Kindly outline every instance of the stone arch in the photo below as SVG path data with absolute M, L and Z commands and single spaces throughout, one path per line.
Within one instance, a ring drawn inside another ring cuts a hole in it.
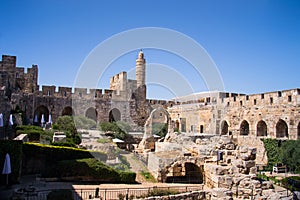
M 256 132 L 257 136 L 267 136 L 267 123 L 266 125 L 265 121 L 261 120 L 257 123 L 257 127 Z
M 145 123 L 144 128 L 144 138 L 148 138 L 152 136 L 153 130 L 153 125 L 155 121 L 155 118 L 158 114 L 160 119 L 161 118 L 159 121 L 164 122 L 164 124 L 168 124 L 169 126 L 169 119 L 170 121 L 169 113 L 164 108 L 160 107 L 158 107 L 151 111 L 151 112 Z
M 169 119 L 169 114 L 164 108 L 160 107 L 159 107 L 151 111 L 150 115 L 145 124 L 146 125 L 148 121 L 149 118 L 151 118 L 150 122 L 152 126 L 152 130 L 151 130 L 153 134 L 158 134 L 162 136 L 162 132 L 168 132 L 168 127 Z
M 41 124 L 42 115 L 44 115 L 44 121 L 45 123 L 48 122 L 49 116 L 49 111 L 47 107 L 43 105 L 38 106 L 35 110 L 34 113 L 34 115 L 33 124 L 37 125 Z
M 181 163 L 177 162 L 179 163 L 174 164 L 168 169 L 168 173 L 166 177 L 166 182 L 169 183 L 192 183 L 199 184 L 203 183 L 203 169 L 202 169 L 196 164 L 191 162 L 187 162 Z
M 109 116 L 109 122 L 111 122 L 120 121 L 121 119 L 121 112 L 118 110 L 120 109 L 114 108 L 111 110 L 110 109 Z
M 240 126 L 240 135 L 249 135 L 249 131 L 250 133 L 249 128 L 249 123 L 245 120 L 243 120 Z
M 288 137 L 288 126 L 286 122 L 284 120 L 280 119 L 279 120 L 276 125 L 276 138 L 279 138 Z
M 300 139 L 300 123 L 299 121 L 297 128 L 297 135 L 298 137 L 296 138 Z
M 221 122 L 221 135 L 227 135 L 228 131 L 228 126 L 229 128 L 227 121 L 225 120 Z
M 97 121 L 97 117 L 98 115 L 97 110 L 93 107 L 91 107 L 87 109 L 85 113 L 85 115 L 86 117 L 95 121 Z
M 73 111 L 72 107 L 68 106 L 66 107 L 62 110 L 62 116 L 66 116 L 65 115 L 69 116 L 73 116 L 74 115 L 74 111 Z

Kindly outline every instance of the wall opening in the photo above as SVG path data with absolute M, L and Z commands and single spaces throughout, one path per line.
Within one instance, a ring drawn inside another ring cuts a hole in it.
M 121 119 L 121 115 L 120 111 L 116 108 L 112 109 L 109 113 L 109 122 L 111 122 L 120 121 Z
M 72 107 L 68 106 L 69 107 L 65 107 L 62 112 L 62 116 L 66 116 L 64 115 L 70 116 L 74 115 L 74 113 Z
M 204 131 L 204 126 L 202 125 L 200 125 L 200 133 L 203 133 Z
M 262 120 L 258 122 L 257 125 L 257 136 L 267 136 L 267 127 L 266 123 Z
M 221 126 L 221 135 L 227 135 L 228 131 L 228 123 L 226 121 L 222 121 Z
M 243 120 L 240 126 L 240 135 L 249 135 L 249 123 L 245 120 Z
M 97 112 L 95 108 L 91 107 L 87 109 L 85 115 L 86 117 L 93 120 L 97 122 Z
M 183 164 L 185 165 L 176 165 L 169 170 L 169 176 L 167 176 L 166 181 L 168 183 L 186 183 L 199 184 L 203 183 L 203 170 L 201 170 L 201 168 L 195 164 L 193 163 L 187 162 Z
M 34 125 L 38 125 L 45 124 L 47 121 L 48 123 L 49 115 L 49 111 L 47 107 L 42 105 L 40 106 L 39 106 L 35 109 L 33 123 Z M 43 120 L 42 118 L 43 115 Z
M 281 119 L 277 122 L 276 127 L 276 138 L 279 138 L 288 137 L 288 128 L 287 123 L 283 120 Z

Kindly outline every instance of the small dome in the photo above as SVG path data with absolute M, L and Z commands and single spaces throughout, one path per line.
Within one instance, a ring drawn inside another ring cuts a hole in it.
M 142 50 L 141 49 L 138 55 L 138 58 L 144 58 L 144 55 Z

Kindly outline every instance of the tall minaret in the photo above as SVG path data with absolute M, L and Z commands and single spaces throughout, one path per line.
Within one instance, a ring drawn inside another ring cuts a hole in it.
M 139 87 L 145 85 L 145 74 L 146 62 L 144 58 L 144 54 L 143 53 L 141 49 L 138 55 L 138 57 L 136 61 L 136 73 L 137 87 Z

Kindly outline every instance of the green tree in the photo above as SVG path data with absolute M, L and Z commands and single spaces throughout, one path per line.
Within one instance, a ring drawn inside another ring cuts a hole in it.
M 93 120 L 84 116 L 75 116 L 74 119 L 75 124 L 77 129 L 88 129 L 95 128 L 96 126 L 96 121 Z
M 168 130 L 168 124 L 166 123 L 153 123 L 152 126 L 152 134 L 155 134 L 160 136 L 163 137 L 167 134 Z
M 74 118 L 70 116 L 59 116 L 53 126 L 53 129 L 60 131 L 62 131 L 66 134 L 67 138 L 67 142 L 76 144 L 80 144 L 81 143 L 81 139 L 78 133 L 75 125 Z
M 299 171 L 300 163 L 300 140 L 289 140 L 282 142 L 282 144 L 280 150 L 280 160 L 287 166 L 290 171 Z
M 130 129 L 130 125 L 125 122 L 119 121 L 117 122 L 102 122 L 100 125 L 100 129 L 105 132 L 112 132 L 114 137 L 117 138 L 124 140 L 125 139 L 129 137 L 128 133 Z

